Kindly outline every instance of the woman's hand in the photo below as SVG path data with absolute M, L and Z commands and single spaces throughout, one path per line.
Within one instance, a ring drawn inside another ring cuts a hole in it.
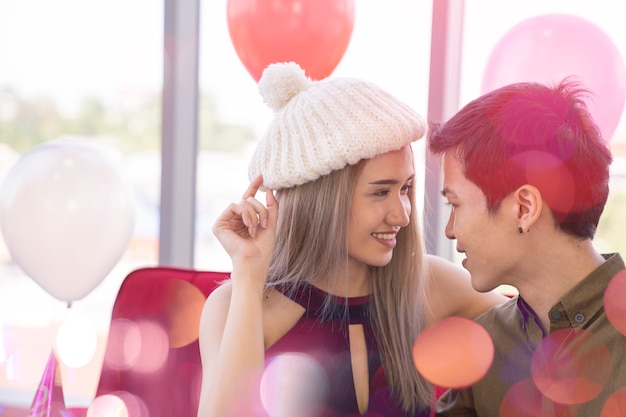
M 231 203 L 218 218 L 213 227 L 212 231 L 233 261 L 234 266 L 241 262 L 252 262 L 255 266 L 267 269 L 273 253 L 275 242 L 276 221 L 278 210 L 278 203 L 271 189 L 266 190 L 266 207 L 254 197 L 264 181 L 261 176 L 253 180 L 243 195 L 240 203 Z

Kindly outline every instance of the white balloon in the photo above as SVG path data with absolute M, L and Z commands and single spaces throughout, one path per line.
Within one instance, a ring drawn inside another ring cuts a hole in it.
M 93 148 L 75 141 L 57 140 L 38 145 L 23 155 L 8 173 L 0 190 L 0 226 L 6 244 L 14 260 L 26 274 L 51 295 L 60 300 L 69 302 L 83 298 L 102 282 L 123 254 L 132 236 L 134 219 L 132 199 L 129 191 L 109 161 Z

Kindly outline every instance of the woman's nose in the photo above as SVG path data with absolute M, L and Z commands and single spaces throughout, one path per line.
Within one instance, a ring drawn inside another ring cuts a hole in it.
M 390 210 L 388 214 L 388 224 L 396 226 L 405 227 L 409 224 L 410 220 L 411 206 L 410 202 L 400 197 L 393 205 Z

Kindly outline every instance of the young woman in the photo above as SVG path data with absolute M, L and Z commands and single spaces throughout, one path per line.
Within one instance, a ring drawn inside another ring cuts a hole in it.
M 240 203 L 231 204 L 216 221 L 213 230 L 233 261 L 232 278 L 210 295 L 202 315 L 200 342 L 204 369 L 198 417 L 263 416 L 281 417 L 356 416 L 428 416 L 433 390 L 413 366 L 412 346 L 422 328 L 449 314 L 472 317 L 505 300 L 496 293 L 480 294 L 472 289 L 467 272 L 446 261 L 425 254 L 414 207 L 415 168 L 411 143 L 425 135 L 425 122 L 407 106 L 374 84 L 351 78 L 330 78 L 313 83 L 295 63 L 269 65 L 258 84 L 266 101 L 277 113 L 258 147 L 250 165 L 251 184 Z M 259 189 L 266 191 L 265 205 L 255 198 Z

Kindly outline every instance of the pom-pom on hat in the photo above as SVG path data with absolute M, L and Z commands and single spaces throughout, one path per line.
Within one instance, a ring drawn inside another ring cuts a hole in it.
M 263 187 L 276 190 L 300 185 L 345 167 L 390 151 L 397 150 L 423 137 L 426 131 L 426 122 L 407 105 L 373 83 L 353 78 L 328 78 L 313 82 L 295 62 L 270 64 L 264 71 L 259 81 L 258 88 L 265 102 L 276 114 L 254 152 L 249 167 L 250 180 L 263 174 Z

